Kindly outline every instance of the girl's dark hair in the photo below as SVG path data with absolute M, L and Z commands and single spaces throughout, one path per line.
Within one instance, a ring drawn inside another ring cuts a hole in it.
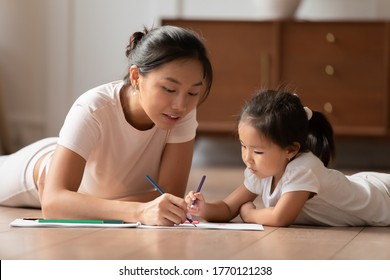
M 310 151 L 322 160 L 326 167 L 334 159 L 335 153 L 335 146 L 332 126 L 323 114 L 316 111 L 312 111 L 312 115 L 310 119 L 299 98 L 297 95 L 281 90 L 266 90 L 260 91 L 250 100 L 244 106 L 240 116 L 240 122 L 247 121 L 254 127 L 264 136 L 276 144 L 283 148 L 287 148 L 297 141 L 300 145 L 300 152 Z
M 204 79 L 206 83 L 206 87 L 204 95 L 200 98 L 200 104 L 209 96 L 213 78 L 213 72 L 206 48 L 200 36 L 188 29 L 174 26 L 161 26 L 149 30 L 145 27 L 143 32 L 135 32 L 130 38 L 130 42 L 126 49 L 126 55 L 128 58 L 129 66 L 137 65 L 141 76 L 164 64 L 177 59 L 188 58 L 198 59 L 202 64 L 204 72 Z M 131 85 L 129 78 L 129 73 L 123 78 L 127 85 Z

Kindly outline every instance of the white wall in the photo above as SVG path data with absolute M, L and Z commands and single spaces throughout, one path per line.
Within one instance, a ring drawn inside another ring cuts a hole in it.
M 390 19 L 390 0 L 302 0 L 295 17 L 298 19 L 319 20 L 339 20 L 364 19 L 368 20 L 383 19 Z M 267 0 L 183 0 L 183 8 L 182 13 L 183 17 L 200 18 L 233 19 L 248 19 L 253 20 L 260 19 L 264 16 L 262 10 L 263 6 L 262 1 L 269 1 Z
M 91 0 L 0 0 L 0 91 L 6 107 L 7 117 L 14 150 L 43 137 L 57 135 L 66 114 L 74 99 L 90 88 L 109 81 L 122 78 L 127 66 L 124 51 L 130 35 L 144 26 L 158 25 L 162 17 L 171 17 L 225 19 L 258 19 L 258 0 Z M 325 20 L 354 19 L 390 19 L 390 0 L 303 0 L 296 14 L 297 19 Z
M 126 70 L 125 48 L 130 35 L 146 26 L 159 25 L 160 15 L 172 17 L 176 14 L 176 0 L 162 1 L 154 0 L 37 0 L 0 0 L 0 90 L 5 109 L 14 150 L 43 137 L 57 135 L 69 108 L 75 99 L 87 89 L 108 81 L 122 78 Z
M 7 119 L 9 122 L 13 138 L 22 137 L 22 133 L 34 136 L 41 136 L 43 131 L 43 115 L 40 113 L 45 109 L 42 101 L 45 97 L 44 81 L 45 75 L 45 68 L 43 63 L 45 56 L 44 45 L 45 38 L 44 5 L 43 1 L 1 0 L 0 7 L 0 90 L 3 94 L 3 100 L 6 105 Z M 18 126 L 14 127 L 16 123 Z
M 358 20 L 362 19 L 367 20 L 390 19 L 390 0 L 304 0 L 301 5 L 297 13 L 297 19 L 320 20 L 352 20 L 356 19 Z

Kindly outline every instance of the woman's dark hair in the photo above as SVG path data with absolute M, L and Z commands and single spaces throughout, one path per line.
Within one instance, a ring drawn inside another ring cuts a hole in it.
M 188 58 L 198 59 L 202 64 L 204 72 L 204 79 L 206 83 L 205 93 L 200 100 L 200 104 L 208 97 L 211 88 L 213 77 L 212 67 L 209 59 L 205 45 L 199 35 L 192 31 L 184 28 L 173 26 L 161 26 L 149 30 L 145 27 L 143 32 L 135 32 L 130 38 L 130 42 L 126 49 L 126 55 L 128 58 L 129 66 L 137 65 L 141 75 L 145 74 L 162 65 L 177 59 Z M 131 85 L 129 78 L 129 73 L 124 78 L 125 84 Z
M 240 116 L 240 122 L 248 122 L 260 132 L 264 136 L 276 144 L 283 148 L 287 148 L 297 141 L 300 145 L 300 152 L 310 151 L 322 160 L 326 167 L 334 159 L 335 151 L 335 146 L 332 126 L 322 113 L 314 111 L 309 115 L 303 106 L 298 96 L 294 94 L 281 90 L 266 90 L 257 92 L 254 97 L 245 104 Z

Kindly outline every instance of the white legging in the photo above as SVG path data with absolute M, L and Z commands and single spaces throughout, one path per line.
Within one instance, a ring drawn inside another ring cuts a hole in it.
M 41 208 L 38 192 L 34 182 L 33 175 L 34 167 L 41 156 L 55 149 L 58 138 L 52 137 L 54 138 L 47 138 L 33 143 L 10 155 L 0 156 L 0 205 L 18 207 L 28 207 Z

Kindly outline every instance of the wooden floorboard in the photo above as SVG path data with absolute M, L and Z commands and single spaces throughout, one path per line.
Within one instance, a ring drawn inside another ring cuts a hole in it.
M 368 259 L 373 260 L 390 260 L 390 227 L 365 227 L 360 233 L 339 252 L 334 256 L 334 259 L 357 259 L 364 260 Z
M 9 226 L 10 222 L 17 218 L 28 217 L 41 217 L 41 210 L 4 207 L 0 207 L 0 259 L 7 260 L 30 260 L 35 259 L 39 260 L 54 259 L 116 260 L 120 259 L 139 260 L 155 260 L 159 259 L 174 260 L 227 260 L 232 259 L 243 260 L 247 259 L 256 260 L 264 259 L 273 260 L 390 260 L 390 227 L 329 227 L 291 226 L 286 228 L 272 227 L 265 227 L 264 231 L 256 232 L 210 230 L 134 229 L 67 228 L 14 228 Z M 207 199 L 222 199 L 242 182 L 242 167 L 229 167 L 195 167 L 191 172 L 187 191 L 196 188 L 203 174 L 207 174 L 203 192 Z M 261 207 L 261 202 L 257 200 L 256 203 Z M 234 221 L 241 221 L 238 216 Z
M 293 227 L 279 228 L 265 238 L 258 241 L 252 247 L 241 251 L 232 258 L 239 259 L 246 258 L 253 259 L 285 259 L 290 260 L 327 259 L 333 259 L 336 253 L 341 250 L 358 235 L 362 228 L 359 227 L 349 228 L 315 227 Z

